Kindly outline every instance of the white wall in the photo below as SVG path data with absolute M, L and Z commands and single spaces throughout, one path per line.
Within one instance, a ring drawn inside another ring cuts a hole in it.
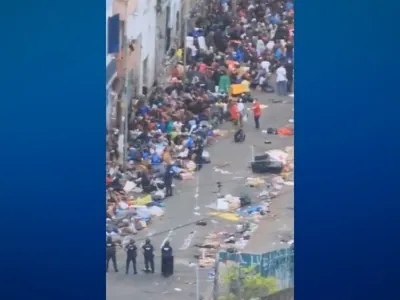
M 128 16 L 127 31 L 127 35 L 130 40 L 134 39 L 137 40 L 141 36 L 141 59 L 140 67 L 139 90 L 140 92 L 143 85 L 143 63 L 147 57 L 148 72 L 147 76 L 150 87 L 154 80 L 154 71 L 156 47 L 156 13 L 155 8 L 156 4 L 156 0 L 138 0 L 137 11 Z
M 176 16 L 177 12 L 180 12 L 181 6 L 181 2 L 185 0 L 170 0 L 170 6 L 171 8 L 169 20 L 169 28 L 173 29 L 173 35 L 170 37 L 175 38 L 175 34 L 177 29 L 176 26 L 176 21 L 177 23 Z

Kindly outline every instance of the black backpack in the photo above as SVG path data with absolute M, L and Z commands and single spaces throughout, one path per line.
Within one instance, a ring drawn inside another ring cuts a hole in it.
M 240 129 L 235 133 L 234 137 L 234 141 L 237 143 L 244 142 L 246 137 L 246 135 L 242 129 Z

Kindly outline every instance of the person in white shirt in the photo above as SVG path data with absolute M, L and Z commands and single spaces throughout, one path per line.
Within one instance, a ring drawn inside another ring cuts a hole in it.
M 245 108 L 243 102 L 242 104 L 242 99 L 239 99 L 237 106 L 238 112 L 240 116 L 240 124 L 242 127 L 243 123 L 244 111 Z
M 276 76 L 277 90 L 277 94 L 280 96 L 286 96 L 287 94 L 287 81 L 286 70 L 284 66 L 282 64 L 276 71 Z
M 240 99 L 237 105 L 238 110 L 239 114 L 243 116 L 244 112 L 244 104 L 243 104 L 241 99 Z
M 261 63 L 261 68 L 265 70 L 267 74 L 269 73 L 270 63 L 269 61 L 265 60 L 264 59 Z
M 267 43 L 266 48 L 271 52 L 272 51 L 275 45 L 274 41 L 272 40 L 271 40 Z

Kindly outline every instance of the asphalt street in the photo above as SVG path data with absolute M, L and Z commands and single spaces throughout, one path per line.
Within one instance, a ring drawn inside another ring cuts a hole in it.
M 260 103 L 267 106 L 263 110 L 260 124 L 262 130 L 255 130 L 251 112 L 249 112 L 249 121 L 245 123 L 246 139 L 245 143 L 239 144 L 234 143 L 232 135 L 222 138 L 212 146 L 206 149 L 211 154 L 211 164 L 205 165 L 193 180 L 182 182 L 175 182 L 174 197 L 166 200 L 165 216 L 161 219 L 155 221 L 146 230 L 141 232 L 135 237 L 138 247 L 145 237 L 150 237 L 152 243 L 156 250 L 155 266 L 157 274 L 145 274 L 141 271 L 136 275 L 125 275 L 125 254 L 121 249 L 118 255 L 118 264 L 120 272 L 115 274 L 111 267 L 107 276 L 107 290 L 106 294 L 108 300 L 123 300 L 135 297 L 142 299 L 195 299 L 196 291 L 196 277 L 195 268 L 190 266 L 190 262 L 194 261 L 193 255 L 197 253 L 197 248 L 192 245 L 201 242 L 205 235 L 211 232 L 221 230 L 234 225 L 216 218 L 208 222 L 207 226 L 198 226 L 190 223 L 208 216 L 209 210 L 207 206 L 216 200 L 217 181 L 222 182 L 222 194 L 234 194 L 244 184 L 244 178 L 253 175 L 248 167 L 252 156 L 251 144 L 256 155 L 270 149 L 280 149 L 293 144 L 293 137 L 270 136 L 261 131 L 269 127 L 279 127 L 289 124 L 288 120 L 293 118 L 293 97 L 279 97 L 275 94 L 269 94 L 254 92 L 253 95 L 259 99 Z M 280 240 L 280 235 L 293 230 L 293 187 L 285 187 L 281 196 L 273 200 L 271 211 L 267 219 L 263 220 L 246 248 L 250 252 L 263 252 L 286 246 Z M 175 263 L 175 273 L 171 278 L 165 279 L 160 274 L 160 247 L 167 238 L 174 249 Z M 200 269 L 200 294 L 207 298 L 212 293 L 212 280 L 208 278 L 209 269 Z M 144 269 L 143 256 L 138 253 L 138 270 Z M 221 168 L 230 174 L 222 174 L 215 165 L 228 163 L 227 167 Z M 272 144 L 263 144 L 266 139 L 270 140 Z M 281 100 L 280 104 L 271 100 Z M 229 124 L 223 124 L 227 129 Z

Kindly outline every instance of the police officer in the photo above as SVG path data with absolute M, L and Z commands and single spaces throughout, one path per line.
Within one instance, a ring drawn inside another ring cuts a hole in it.
M 165 277 L 167 277 L 173 274 L 173 250 L 171 246 L 170 245 L 169 241 L 166 241 L 161 250 L 162 254 L 162 275 Z
M 168 164 L 166 167 L 165 176 L 164 181 L 166 189 L 166 197 L 169 197 L 173 195 L 172 187 L 173 175 L 172 164 Z
M 203 141 L 204 140 L 200 139 L 196 141 L 198 142 L 197 143 L 195 153 L 196 154 L 195 159 L 196 167 L 197 171 L 200 171 L 203 165 L 203 152 L 204 148 L 203 145 Z
M 106 272 L 108 272 L 109 262 L 111 259 L 113 264 L 113 265 L 115 272 L 119 272 L 118 271 L 116 260 L 116 244 L 113 242 L 111 237 L 107 237 L 106 244 Z
M 145 245 L 142 246 L 144 256 L 145 266 L 145 272 L 149 272 L 154 273 L 154 248 L 149 239 L 146 239 Z M 150 268 L 149 270 L 149 266 L 150 264 Z
M 137 248 L 133 239 L 130 239 L 129 245 L 128 243 L 125 248 L 127 254 L 126 263 L 126 274 L 128 274 L 130 264 L 132 261 L 134 274 L 137 274 L 136 262 L 137 252 Z

